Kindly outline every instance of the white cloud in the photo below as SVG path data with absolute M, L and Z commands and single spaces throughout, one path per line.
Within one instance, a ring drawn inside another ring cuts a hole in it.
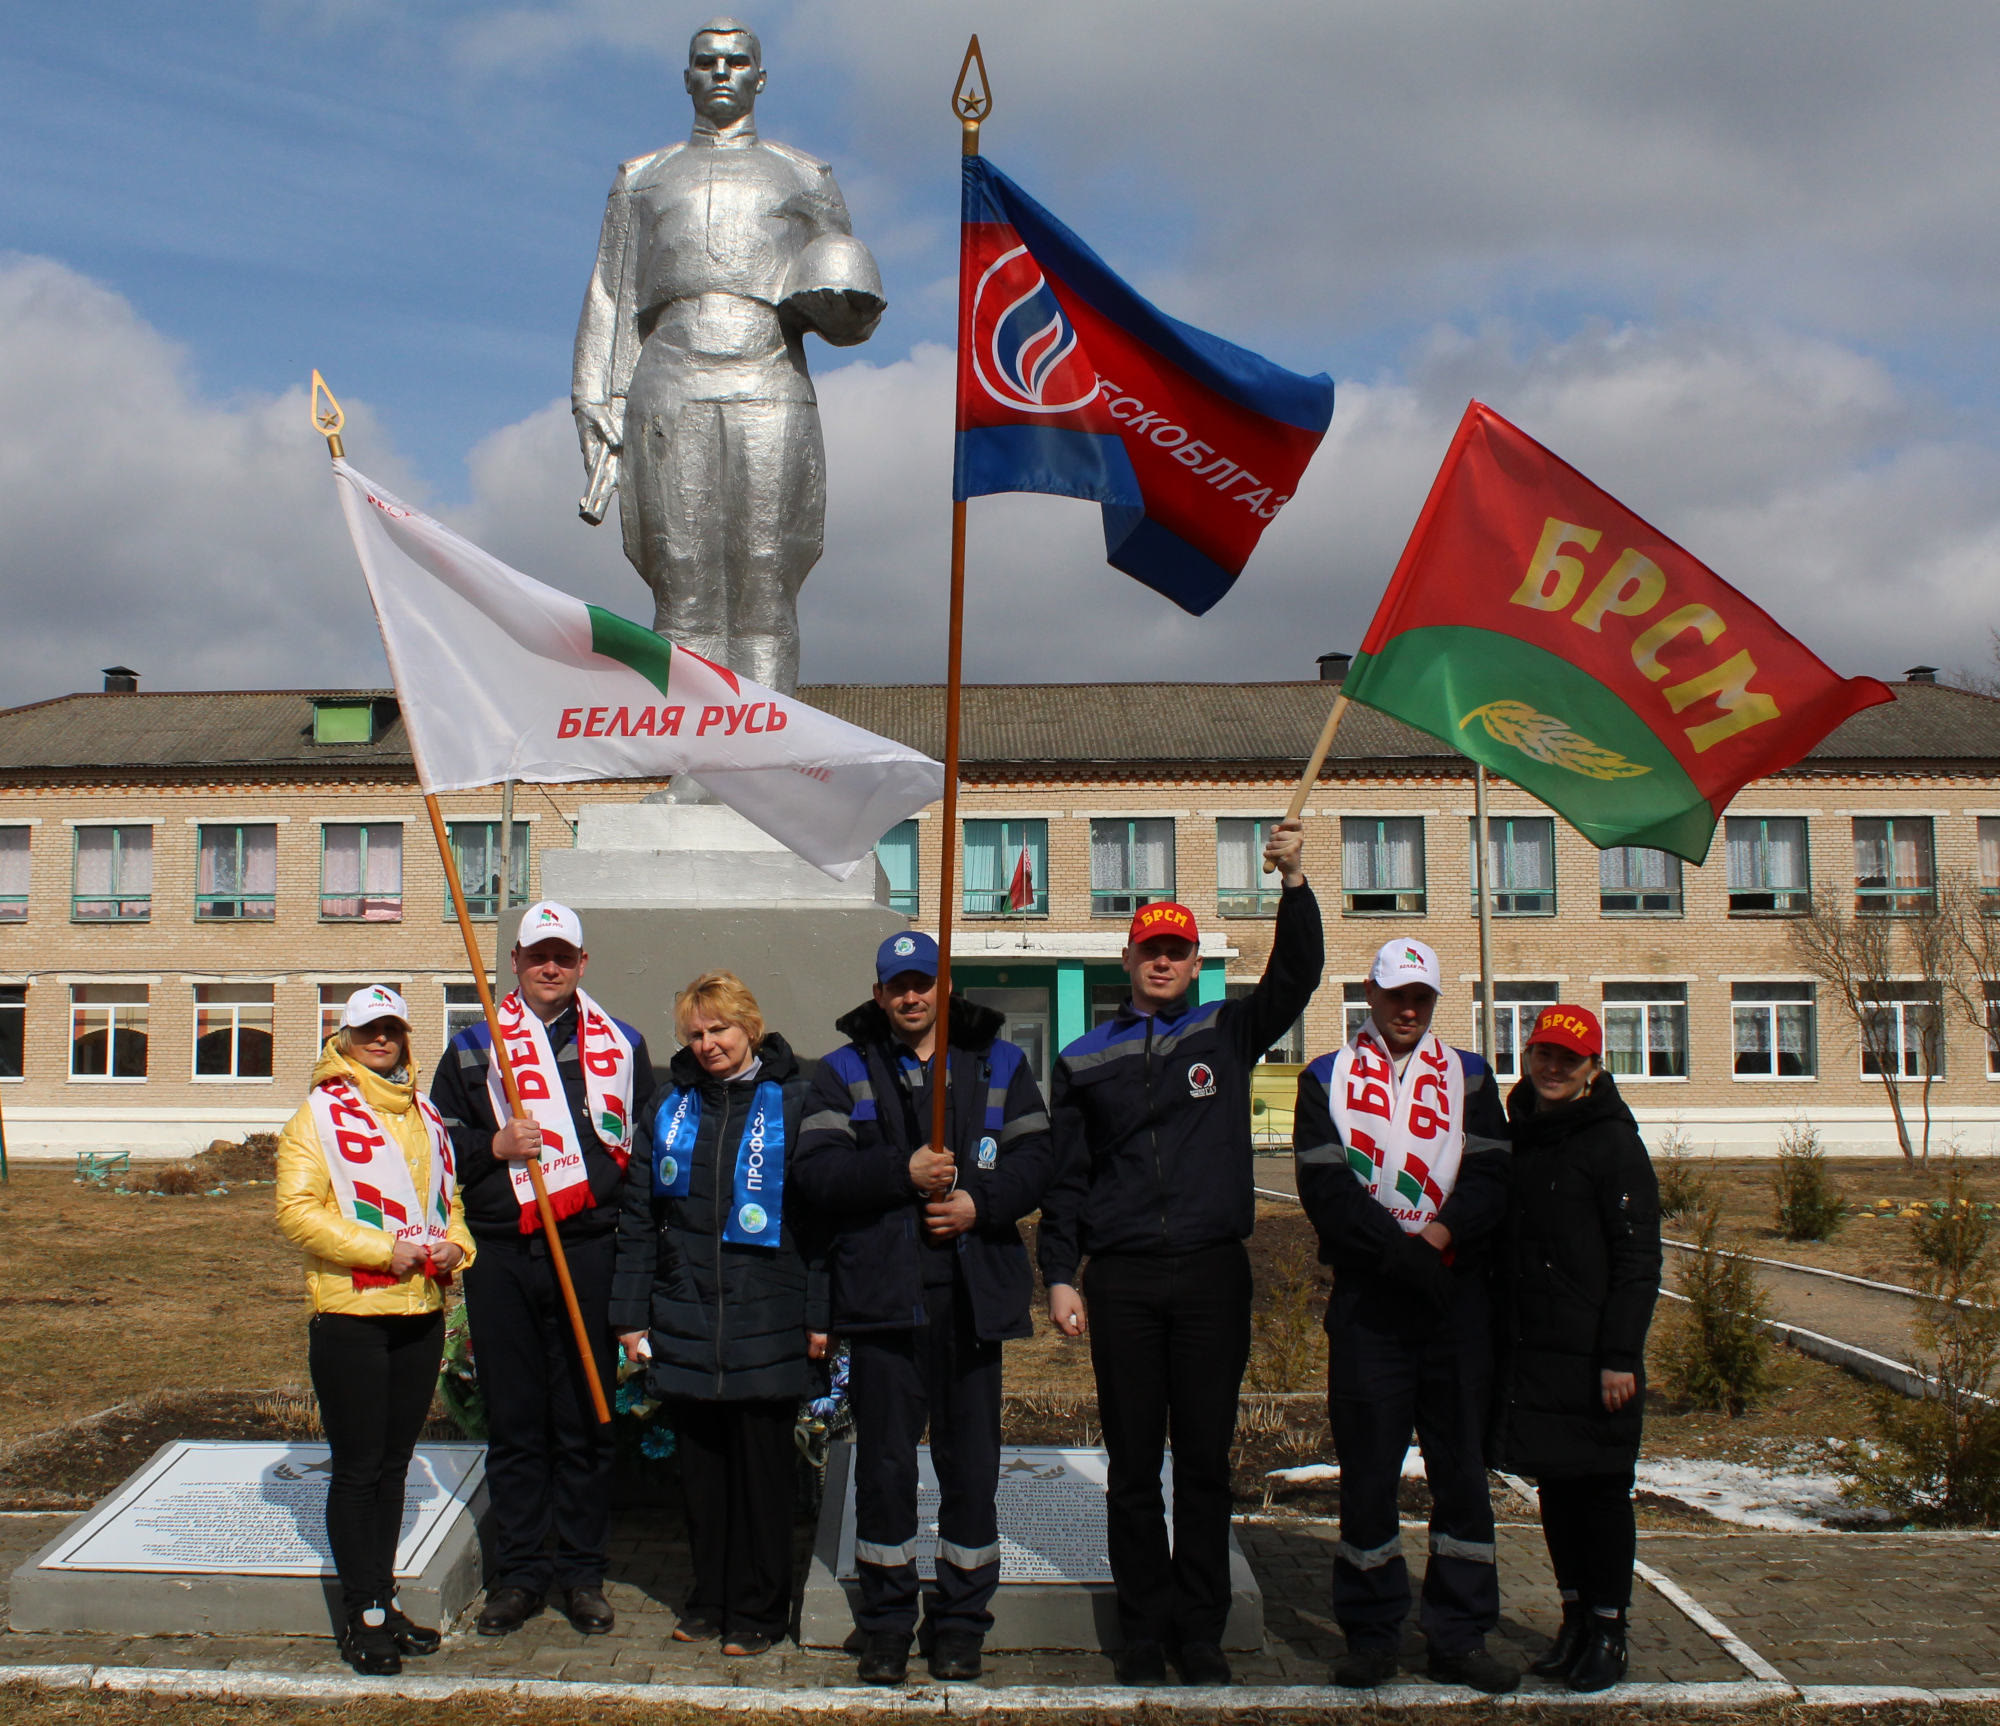
M 1936 405 L 1911 396 L 1876 360 L 1834 341 L 1688 325 L 1594 329 L 1561 344 L 1524 340 L 1499 327 L 1435 334 L 1402 374 L 1342 384 L 1331 434 L 1232 596 L 1196 621 L 1105 565 L 1096 507 L 1037 496 L 971 502 L 966 675 L 976 681 L 1309 678 L 1317 652 L 1357 645 L 1468 395 L 1487 400 L 1764 604 L 1840 669 L 1892 674 L 1917 661 L 1950 662 L 1987 638 L 2000 574 L 2000 452 L 1967 439 Z M 136 664 L 150 687 L 264 687 L 382 680 L 379 646 L 301 391 L 220 402 L 205 397 L 179 352 L 118 296 L 59 264 L 0 259 L 0 522 L 11 626 L 0 641 L 0 699 L 12 704 L 95 685 L 98 666 Z M 803 593 L 804 673 L 810 680 L 935 681 L 943 675 L 950 508 L 952 356 L 923 346 L 903 360 L 822 365 L 819 378 L 829 456 L 828 551 Z M 643 619 L 650 601 L 621 556 L 615 526 L 586 530 L 574 515 L 582 474 L 565 401 L 556 401 L 486 439 L 469 457 L 471 496 L 446 518 L 527 573 Z M 349 447 L 368 472 L 423 502 L 369 405 L 350 401 Z

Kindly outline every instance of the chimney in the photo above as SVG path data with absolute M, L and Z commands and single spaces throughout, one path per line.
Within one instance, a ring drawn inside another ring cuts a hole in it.
M 138 689 L 139 674 L 130 668 L 121 665 L 103 669 L 104 682 L 103 687 L 105 693 L 135 693 Z
M 1904 674 L 1905 680 L 1912 683 L 1936 684 L 1938 668 L 1930 665 L 1917 665 L 1907 669 Z
M 1320 681 L 1339 685 L 1343 682 L 1353 656 L 1345 652 L 1330 652 L 1318 656 L 1316 663 Z

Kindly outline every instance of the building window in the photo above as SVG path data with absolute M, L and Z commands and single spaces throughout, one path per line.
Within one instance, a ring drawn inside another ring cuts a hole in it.
M 1729 908 L 1731 916 L 1800 915 L 1810 909 L 1810 891 L 1807 822 L 1804 818 L 1728 817 L 1724 825 Z
M 970 916 L 1048 916 L 1047 820 L 981 820 L 963 822 L 963 912 Z
M 1263 847 L 1278 820 L 1224 817 L 1217 820 L 1217 909 L 1221 916 L 1270 916 L 1275 913 L 1282 891 L 1282 879 L 1276 872 L 1266 873 L 1263 867 Z
M 1732 991 L 1734 1073 L 1739 1077 L 1774 1078 L 1813 1078 L 1816 1074 L 1815 985 L 1805 981 L 1770 984 L 1734 984 Z
M 326 824 L 322 831 L 322 879 L 320 917 L 327 920 L 400 921 L 402 914 L 402 827 L 400 823 L 370 823 L 362 824 Z
M 1542 1009 L 1560 1000 L 1559 987 L 1555 982 L 1532 981 L 1498 982 L 1493 983 L 1495 1049 L 1488 1058 L 1497 1078 L 1515 1079 L 1521 1075 L 1520 1053 Z M 1474 1044 L 1484 1048 L 1483 1016 L 1478 985 L 1473 988 Z
M 1978 873 L 1983 904 L 1987 915 L 2000 915 L 2000 817 L 1979 817 L 1977 826 Z
M 445 1005 L 444 1038 L 446 1045 L 461 1031 L 485 1021 L 476 983 L 449 983 L 444 986 Z
M 2000 1078 L 2000 983 L 1988 981 L 1984 985 L 1984 992 L 1987 1056 L 1987 1070 L 1989 1079 Z
M 898 823 L 882 836 L 875 849 L 887 879 L 891 909 L 912 917 L 918 915 L 918 841 L 919 823 L 912 818 Z
M 1915 1078 L 1944 1076 L 1944 1023 L 1940 1002 L 1920 983 L 1877 985 L 1878 999 L 1862 1004 L 1865 1027 L 1860 1050 L 1860 1072 L 1864 1078 L 1881 1077 L 1884 1064 L 1875 1051 L 1885 1051 L 1892 1078 Z
M 1271 1045 L 1258 1056 L 1260 1062 L 1302 1064 L 1306 1061 L 1305 1024 L 1302 1015 Z M 1250 982 L 1227 982 L 1225 986 L 1225 999 L 1234 1000 L 1248 997 L 1258 985 Z
M 195 918 L 199 920 L 271 920 L 275 917 L 277 828 L 275 824 L 200 825 Z
M 1130 998 L 1129 984 L 1098 983 L 1090 986 L 1090 1021 L 1092 1030 L 1116 1018 Z
M 1168 818 L 1145 819 L 1094 819 L 1091 823 L 1091 916 L 1129 918 L 1144 905 L 1174 898 L 1174 822 Z
M 1345 914 L 1423 913 L 1425 909 L 1424 823 L 1420 817 L 1402 818 L 1343 817 L 1341 823 L 1343 910 Z
M 22 921 L 27 915 L 30 881 L 32 828 L 24 825 L 0 827 L 0 921 Z
M 375 703 L 371 700 L 343 700 L 326 699 L 314 701 L 313 741 L 317 744 L 368 744 L 374 741 Z
M 501 878 L 501 821 L 449 822 L 448 831 L 454 862 L 470 916 L 490 920 L 498 916 Z M 509 906 L 519 906 L 528 903 L 529 869 L 529 826 L 518 820 L 514 823 L 509 861 Z M 443 913 L 446 922 L 454 919 L 455 913 L 447 890 Z
M 71 919 L 78 921 L 142 921 L 149 920 L 153 865 L 153 831 L 150 825 L 82 827 L 76 828 Z
M 21 1079 L 24 1075 L 26 985 L 0 985 L 0 1079 Z
M 1367 1002 L 1365 982 L 1351 982 L 1343 985 L 1343 1036 L 1345 1042 L 1350 1042 L 1370 1017 L 1370 1010 Z
M 1600 851 L 1600 911 L 1606 915 L 1680 916 L 1683 908 L 1681 859 L 1665 851 L 1635 847 L 1620 847 Z
M 1492 911 L 1497 916 L 1554 916 L 1556 908 L 1553 819 L 1545 817 L 1489 817 L 1488 846 L 1493 886 Z M 1480 883 L 1476 860 L 1472 883 L 1475 913 Z M 1477 848 L 1477 819 L 1471 823 L 1475 860 Z
M 1606 1049 L 1605 1064 L 1616 1077 L 1636 1079 L 1679 1079 L 1688 1076 L 1686 984 L 1678 982 L 1605 983 L 1603 1021 Z
M 199 1080 L 269 1079 L 273 1073 L 273 987 L 268 984 L 200 984 L 194 986 L 195 1006 L 194 1077 Z
M 71 987 L 72 1023 L 69 1077 L 77 1079 L 143 1080 L 147 1073 L 149 988 L 142 984 L 78 984 Z
M 1855 818 L 1853 820 L 1857 910 L 1888 914 L 1930 911 L 1934 902 L 1934 874 L 1931 818 L 1925 817 Z

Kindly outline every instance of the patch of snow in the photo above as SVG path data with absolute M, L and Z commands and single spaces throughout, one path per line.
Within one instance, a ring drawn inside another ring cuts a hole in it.
M 1322 1484 L 1338 1482 L 1341 1472 L 1338 1464 L 1314 1463 L 1267 1471 L 1267 1480 L 1296 1484 Z M 1420 1450 L 1412 1446 L 1407 1452 L 1401 1468 L 1401 1478 L 1420 1480 L 1428 1478 Z
M 1637 1467 L 1637 1485 L 1645 1490 L 1739 1525 L 1791 1532 L 1806 1532 L 1824 1528 L 1830 1518 L 1887 1517 L 1844 1498 L 1840 1480 L 1819 1472 L 1768 1469 L 1737 1463 L 1676 1458 L 1642 1460 Z

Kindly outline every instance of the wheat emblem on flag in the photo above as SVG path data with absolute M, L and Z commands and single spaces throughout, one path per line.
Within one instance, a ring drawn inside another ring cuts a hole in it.
M 1596 780 L 1624 779 L 1647 774 L 1653 769 L 1589 741 L 1556 716 L 1544 714 L 1521 701 L 1499 700 L 1474 709 L 1460 721 L 1459 730 L 1479 720 L 1490 737 L 1532 758 Z

